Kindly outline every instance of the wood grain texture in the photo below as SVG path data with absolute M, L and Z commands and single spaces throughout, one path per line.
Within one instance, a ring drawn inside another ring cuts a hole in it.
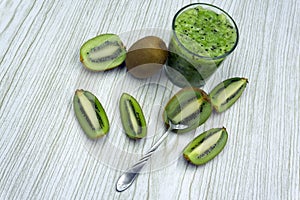
M 95 1 L 48 1 L 36 0 L 20 1 L 1 0 L 0 6 L 0 199 L 223 199 L 293 199 L 300 199 L 300 126 L 299 121 L 300 95 L 300 2 L 295 0 L 280 1 L 239 1 L 235 0 L 221 1 L 204 1 L 218 6 L 229 12 L 236 21 L 240 32 L 240 39 L 236 51 L 226 59 L 216 76 L 205 89 L 210 90 L 219 80 L 235 76 L 249 77 L 249 84 L 243 95 L 233 107 L 221 114 L 215 114 L 201 127 L 189 135 L 171 135 L 130 189 L 120 193 L 115 192 L 115 184 L 123 169 L 134 163 L 151 145 L 163 131 L 160 117 L 161 107 L 176 90 L 162 73 L 146 81 L 161 84 L 151 85 L 128 76 L 124 67 L 103 73 L 93 73 L 84 69 L 79 61 L 79 49 L 83 42 L 101 33 L 113 32 L 122 35 L 129 41 L 136 39 L 137 29 L 162 30 L 170 30 L 172 18 L 176 11 L 192 1 L 127 0 Z M 72 105 L 73 94 L 78 87 L 94 92 L 108 112 L 108 116 L 111 120 L 112 130 L 109 136 L 102 140 L 95 142 L 88 140 L 82 132 L 75 118 Z M 201 167 L 192 166 L 185 162 L 179 153 L 188 141 L 203 130 L 224 125 L 229 133 L 228 142 L 223 152 L 212 161 Z M 148 138 L 139 142 L 130 141 L 121 132 L 116 106 L 120 93 L 127 90 L 133 91 L 145 109 L 151 125 Z

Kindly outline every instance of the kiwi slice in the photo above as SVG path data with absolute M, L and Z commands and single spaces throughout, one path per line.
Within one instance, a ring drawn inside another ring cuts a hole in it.
M 168 128 L 170 120 L 173 124 L 181 124 L 188 125 L 186 129 L 177 130 L 177 133 L 185 133 L 197 128 L 197 127 L 201 125 L 208 119 L 212 112 L 212 106 L 209 98 L 207 94 L 203 90 L 198 88 L 189 87 L 187 88 L 183 88 L 172 97 L 167 104 L 164 110 L 163 119 Z
M 145 118 L 142 109 L 136 99 L 132 96 L 126 93 L 123 93 L 120 99 L 120 103 L 119 103 L 121 119 L 123 127 L 127 136 L 132 139 L 140 139 L 146 136 L 147 132 L 147 127 Z
M 234 77 L 226 80 L 220 83 L 210 92 L 209 96 L 211 100 L 213 106 L 216 111 L 220 113 L 225 111 L 233 105 L 239 98 L 242 94 L 246 87 L 248 82 L 248 78 Z
M 103 136 L 107 134 L 109 130 L 109 121 L 105 111 L 102 105 L 96 96 L 90 92 L 81 89 L 77 89 L 75 93 L 73 100 L 74 110 L 79 123 L 86 135 L 91 139 L 96 139 Z
M 118 35 L 114 34 L 101 34 L 85 42 L 82 46 L 80 50 L 80 60 L 87 69 L 94 71 L 103 71 L 115 68 L 123 64 L 126 57 L 126 50 L 121 40 Z
M 222 151 L 225 146 L 227 142 L 228 134 L 225 128 L 224 127 L 222 128 L 214 128 L 204 132 L 195 138 L 184 148 L 183 153 L 184 158 L 188 161 L 196 165 L 201 165 L 206 163 L 215 157 Z

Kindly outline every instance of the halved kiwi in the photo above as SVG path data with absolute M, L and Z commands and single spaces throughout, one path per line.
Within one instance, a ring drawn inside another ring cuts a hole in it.
M 103 71 L 115 68 L 122 65 L 124 63 L 126 56 L 126 50 L 119 36 L 115 34 L 101 34 L 85 42 L 82 46 L 80 50 L 80 60 L 87 69 L 94 71 Z

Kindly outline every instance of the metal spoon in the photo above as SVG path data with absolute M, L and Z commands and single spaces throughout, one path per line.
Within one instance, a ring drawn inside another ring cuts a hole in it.
M 119 192 L 121 192 L 125 190 L 131 186 L 131 185 L 137 177 L 144 166 L 147 162 L 151 156 L 159 146 L 165 139 L 169 134 L 171 132 L 174 130 L 178 130 L 187 128 L 188 127 L 187 125 L 179 124 L 172 124 L 171 120 L 170 122 L 169 120 L 169 125 L 170 125 L 169 129 L 160 137 L 158 141 L 155 142 L 155 143 L 141 159 L 134 165 L 126 170 L 119 178 L 116 185 L 116 190 Z

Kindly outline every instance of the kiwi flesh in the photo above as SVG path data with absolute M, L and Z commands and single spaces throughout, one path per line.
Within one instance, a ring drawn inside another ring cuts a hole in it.
M 166 61 L 168 56 L 168 52 L 167 47 L 165 43 L 161 38 L 154 36 L 147 36 L 135 42 L 128 50 L 125 62 L 129 73 L 133 75 L 134 77 L 139 78 L 146 78 L 150 77 L 159 72 L 162 68 Z
M 82 46 L 80 50 L 80 60 L 87 69 L 94 71 L 103 71 L 115 68 L 122 65 L 124 63 L 126 56 L 126 50 L 121 40 L 117 34 L 102 34 L 95 37 L 85 42 Z

